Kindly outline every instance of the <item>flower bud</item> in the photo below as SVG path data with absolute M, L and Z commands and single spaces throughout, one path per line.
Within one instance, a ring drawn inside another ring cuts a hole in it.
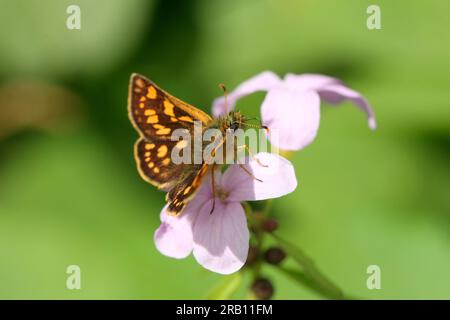
M 285 259 L 286 255 L 286 254 L 281 248 L 275 247 L 271 247 L 273 248 L 269 248 L 264 254 L 264 257 L 265 261 L 269 263 L 274 265 L 278 265 L 280 263 Z
M 267 218 L 269 219 L 264 220 L 262 224 L 262 229 L 265 231 L 270 233 L 271 232 L 275 231 L 278 227 L 278 223 L 275 219 L 271 218 Z
M 251 289 L 253 293 L 257 299 L 265 300 L 269 299 L 273 296 L 274 290 L 273 286 L 269 280 L 265 278 L 257 278 L 253 283 L 251 287 Z

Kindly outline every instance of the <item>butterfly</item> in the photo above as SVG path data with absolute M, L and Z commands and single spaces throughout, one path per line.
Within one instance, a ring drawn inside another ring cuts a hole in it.
M 140 135 L 139 139 L 135 142 L 134 154 L 139 174 L 147 182 L 167 192 L 166 196 L 167 208 L 166 212 L 170 215 L 179 215 L 194 196 L 198 190 L 204 177 L 210 168 L 214 171 L 214 164 L 206 163 L 203 159 L 197 163 L 174 163 L 171 156 L 173 151 L 179 151 L 187 146 L 185 140 L 176 140 L 171 138 L 172 133 L 177 129 L 184 130 L 193 138 L 195 129 L 194 122 L 201 122 L 203 131 L 212 128 L 219 129 L 224 136 L 228 129 L 234 131 L 245 126 L 246 118 L 238 111 L 232 111 L 218 118 L 214 119 L 201 110 L 171 95 L 158 87 L 155 83 L 143 76 L 135 73 L 131 75 L 129 87 L 128 104 L 129 117 L 133 125 Z M 214 173 L 212 177 L 213 193 L 214 191 Z

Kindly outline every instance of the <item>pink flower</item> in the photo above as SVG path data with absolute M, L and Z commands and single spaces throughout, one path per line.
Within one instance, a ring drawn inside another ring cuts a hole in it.
M 229 109 L 233 108 L 237 101 L 243 97 L 258 91 L 268 91 L 261 107 L 262 122 L 272 131 L 278 133 L 278 139 L 271 139 L 272 144 L 283 150 L 298 150 L 304 148 L 313 141 L 317 134 L 320 120 L 320 98 L 331 104 L 337 104 L 345 100 L 350 100 L 359 107 L 367 114 L 369 127 L 374 130 L 376 126 L 374 114 L 369 104 L 361 94 L 347 87 L 339 80 L 331 77 L 315 74 L 305 74 L 301 75 L 287 74 L 282 81 L 274 72 L 267 71 L 259 74 L 244 82 L 228 95 Z M 217 116 L 225 113 L 225 105 L 224 98 L 220 97 L 213 102 L 213 114 Z
M 203 183 L 195 198 L 189 203 L 180 217 L 168 216 L 165 211 L 166 207 L 161 212 L 161 224 L 155 233 L 154 238 L 157 249 L 163 254 L 178 259 L 185 258 L 192 252 L 197 262 L 207 269 L 222 274 L 228 274 L 238 271 L 244 264 L 247 257 L 249 245 L 249 234 L 245 212 L 240 202 L 245 201 L 261 200 L 283 196 L 293 191 L 297 185 L 294 169 L 289 161 L 278 155 L 266 153 L 259 153 L 254 157 L 269 167 L 263 167 L 254 160 L 246 161 L 245 168 L 263 182 L 253 179 L 237 165 L 230 166 L 223 175 L 219 172 L 215 172 L 216 195 L 214 212 L 210 213 L 213 202 L 213 196 L 210 175 Z

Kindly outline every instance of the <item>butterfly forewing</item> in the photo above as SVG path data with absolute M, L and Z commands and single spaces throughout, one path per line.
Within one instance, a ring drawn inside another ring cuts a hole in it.
M 208 125 L 212 120 L 206 113 L 181 101 L 159 88 L 152 82 L 144 77 L 137 74 L 133 74 L 130 81 L 129 96 L 129 112 L 130 118 L 137 130 L 145 137 L 154 140 L 169 140 L 173 131 L 180 128 L 186 128 L 193 131 L 194 121 L 201 121 L 204 125 Z

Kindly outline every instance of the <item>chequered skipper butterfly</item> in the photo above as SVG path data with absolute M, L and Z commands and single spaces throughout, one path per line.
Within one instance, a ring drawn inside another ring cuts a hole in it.
M 245 124 L 245 117 L 237 111 L 232 111 L 222 117 L 214 119 L 199 109 L 178 99 L 161 89 L 148 79 L 138 74 L 132 74 L 129 87 L 128 105 L 129 117 L 140 136 L 136 143 L 134 152 L 138 170 L 143 179 L 161 189 L 167 191 L 166 200 L 168 204 L 167 212 L 171 215 L 179 215 L 189 201 L 193 198 L 201 183 L 202 179 L 211 167 L 213 171 L 215 164 L 209 165 L 204 162 L 197 164 L 174 164 L 171 159 L 172 149 L 177 148 L 183 148 L 179 141 L 171 141 L 171 135 L 175 129 L 183 129 L 189 131 L 191 137 L 194 137 L 194 121 L 201 121 L 203 130 L 211 128 L 219 129 L 223 134 L 223 140 L 227 130 L 236 130 L 242 128 Z M 212 179 L 213 189 L 214 191 L 214 179 Z

